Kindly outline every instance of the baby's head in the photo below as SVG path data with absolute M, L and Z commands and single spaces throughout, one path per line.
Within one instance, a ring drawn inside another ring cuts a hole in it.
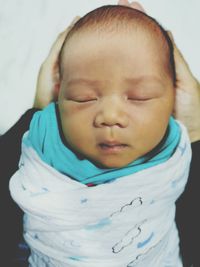
M 174 94 L 175 72 L 173 56 L 173 46 L 167 34 L 157 22 L 140 11 L 121 6 L 103 6 L 89 13 L 78 21 L 71 30 L 66 38 L 60 54 L 60 89 L 58 99 L 58 104 L 63 134 L 70 148 L 76 153 L 92 161 L 99 166 L 109 168 L 118 168 L 126 165 L 152 150 L 164 137 L 173 108 L 174 102 Z

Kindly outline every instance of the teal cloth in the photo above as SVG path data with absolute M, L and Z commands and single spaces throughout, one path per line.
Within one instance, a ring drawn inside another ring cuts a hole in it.
M 170 118 L 168 128 L 164 138 L 156 148 L 144 156 L 139 158 L 123 168 L 100 168 L 86 158 L 81 159 L 63 143 L 59 129 L 57 107 L 55 103 L 50 103 L 44 110 L 36 112 L 33 117 L 30 126 L 29 133 L 23 137 L 23 143 L 27 146 L 32 147 L 43 161 L 60 172 L 84 184 L 89 184 L 91 183 L 95 185 L 110 182 L 116 179 L 151 167 L 166 161 L 172 156 L 179 142 L 181 133 L 180 128 L 176 121 L 171 116 Z

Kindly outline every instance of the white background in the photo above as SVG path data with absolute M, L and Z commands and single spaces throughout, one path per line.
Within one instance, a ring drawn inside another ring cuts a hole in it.
M 28 108 L 32 107 L 35 91 L 38 71 L 41 64 L 47 55 L 52 44 L 59 32 L 63 31 L 75 16 L 79 15 L 81 16 L 93 9 L 102 5 L 109 4 L 116 4 L 117 0 L 104 1 L 102 0 L 45 0 L 0 0 L 0 134 L 4 133 Z M 147 13 L 155 18 L 167 29 L 171 30 L 174 35 L 176 43 L 183 53 L 194 75 L 200 80 L 200 0 L 141 0 L 140 2 L 144 7 Z

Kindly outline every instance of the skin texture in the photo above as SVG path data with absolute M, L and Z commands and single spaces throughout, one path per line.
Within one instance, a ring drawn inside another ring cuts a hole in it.
M 62 130 L 67 143 L 75 152 L 92 161 L 97 165 L 101 167 L 112 168 L 119 168 L 125 166 L 153 149 L 162 139 L 166 131 L 168 121 L 173 109 L 174 101 L 174 93 L 173 82 L 169 76 L 164 75 L 165 70 L 162 55 L 156 56 L 160 48 L 159 44 L 152 39 L 147 38 L 145 33 L 137 31 L 131 35 L 123 32 L 116 34 L 109 38 L 106 34 L 101 36 L 88 32 L 72 36 L 65 49 L 63 57 L 63 76 L 61 81 L 58 102 Z
M 168 32 L 173 42 L 174 48 L 174 54 L 176 69 L 176 79 L 177 77 L 175 92 L 176 92 L 174 109 L 173 114 L 175 118 L 181 121 L 187 128 L 191 142 L 194 142 L 200 140 L 200 85 L 199 81 L 195 78 L 183 56 L 177 46 L 175 42 L 171 32 Z M 42 109 L 52 101 L 57 101 L 60 84 L 60 78 L 58 62 L 58 56 L 64 40 L 68 32 L 76 21 L 80 18 L 76 17 L 70 26 L 62 33 L 58 37 L 52 47 L 48 56 L 45 60 L 41 66 L 38 77 L 35 96 L 34 101 L 34 107 Z M 125 0 L 120 0 L 117 4 L 128 6 L 139 10 L 145 12 L 143 7 L 137 2 L 130 3 Z

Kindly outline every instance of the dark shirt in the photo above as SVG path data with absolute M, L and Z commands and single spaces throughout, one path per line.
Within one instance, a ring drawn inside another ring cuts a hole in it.
M 1 196 L 0 200 L 1 206 L 1 218 L 0 216 L 1 226 L 0 255 L 1 262 L 5 262 L 4 266 L 9 267 L 28 267 L 27 259 L 29 254 L 29 251 L 23 240 L 23 213 L 10 196 L 9 189 L 9 182 L 10 178 L 18 168 L 18 164 L 21 152 L 21 139 L 23 134 L 28 130 L 31 119 L 37 109 L 31 109 L 27 111 L 13 127 L 0 137 L 0 180 Z M 190 170 L 189 178 L 184 192 L 177 201 L 176 221 L 179 232 L 181 254 L 183 259 L 184 267 L 200 267 L 200 246 L 199 242 L 200 238 L 200 231 L 199 206 L 198 206 L 200 198 L 198 193 L 199 189 L 200 171 L 200 141 L 192 143 L 192 160 Z

